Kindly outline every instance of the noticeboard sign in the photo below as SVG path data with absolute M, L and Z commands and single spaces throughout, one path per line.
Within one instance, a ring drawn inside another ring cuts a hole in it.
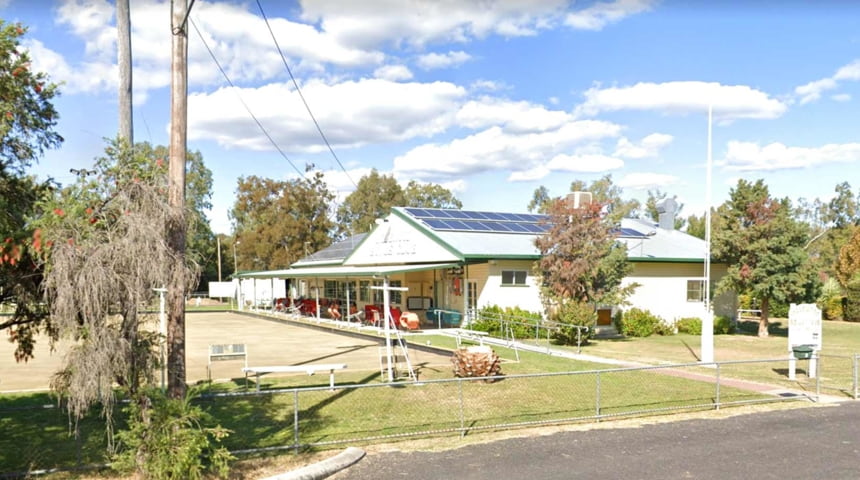
M 822 317 L 821 310 L 814 304 L 791 304 L 789 311 L 789 343 L 788 347 L 791 351 L 793 346 L 802 345 L 810 345 L 816 350 L 820 350 L 822 346 Z

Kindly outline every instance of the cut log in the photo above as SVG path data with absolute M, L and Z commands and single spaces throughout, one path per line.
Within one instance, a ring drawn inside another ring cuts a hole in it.
M 466 348 L 461 348 L 455 351 L 451 359 L 453 366 L 454 375 L 461 378 L 468 377 L 488 377 L 500 375 L 501 366 L 499 357 L 489 346 L 473 346 Z

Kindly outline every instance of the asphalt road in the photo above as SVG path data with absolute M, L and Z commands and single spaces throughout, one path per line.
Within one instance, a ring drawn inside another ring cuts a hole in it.
M 525 479 L 535 480 L 566 479 L 860 479 L 860 401 L 815 408 L 804 408 L 739 415 L 727 418 L 688 420 L 626 428 L 563 432 L 550 435 L 503 440 L 440 452 L 394 452 L 369 455 L 355 465 L 330 477 L 338 480 L 389 479 L 429 480 L 436 479 L 478 480 Z

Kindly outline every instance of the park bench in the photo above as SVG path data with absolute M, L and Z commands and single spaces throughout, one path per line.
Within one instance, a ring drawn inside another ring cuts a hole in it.
M 335 370 L 339 370 L 347 368 L 347 364 L 307 364 L 305 365 L 279 366 L 271 366 L 245 367 L 241 370 L 245 373 L 246 381 L 246 386 L 248 374 L 254 374 L 256 377 L 256 391 L 260 392 L 260 377 L 265 374 L 272 373 L 287 373 L 304 372 L 309 375 L 313 375 L 318 371 L 323 371 L 328 370 L 330 374 L 330 388 L 334 390 L 334 374 Z
M 247 350 L 245 344 L 210 344 L 209 348 L 207 370 L 207 377 L 211 381 L 212 361 L 237 360 L 244 360 L 245 367 L 247 367 Z
M 461 345 L 461 342 L 463 338 L 471 340 L 478 341 L 481 346 L 483 346 L 484 337 L 488 336 L 488 332 L 482 331 L 471 330 L 463 329 L 457 329 L 453 332 L 455 333 L 458 349 Z

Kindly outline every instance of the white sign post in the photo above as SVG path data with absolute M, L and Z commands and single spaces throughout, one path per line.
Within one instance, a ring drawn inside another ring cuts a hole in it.
M 814 379 L 817 368 L 817 353 L 822 347 L 822 317 L 821 310 L 814 304 L 790 304 L 789 317 L 788 349 L 790 353 L 789 366 L 789 379 L 796 380 L 796 358 L 793 348 L 801 346 L 807 346 L 812 348 L 812 354 L 810 358 L 808 376 Z

